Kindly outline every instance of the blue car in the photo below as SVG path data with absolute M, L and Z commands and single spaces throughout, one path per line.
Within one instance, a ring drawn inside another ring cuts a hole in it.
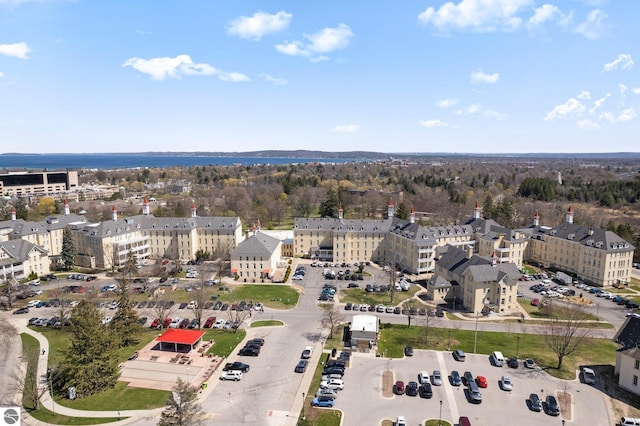
M 334 398 L 330 396 L 329 396 L 321 395 L 323 396 L 315 397 L 312 401 L 312 406 L 321 407 L 333 407 L 334 405 Z

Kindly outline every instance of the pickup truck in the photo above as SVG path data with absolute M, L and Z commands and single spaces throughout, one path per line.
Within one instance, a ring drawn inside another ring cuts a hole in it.
M 250 366 L 248 364 L 237 361 L 236 362 L 230 363 L 226 363 L 224 367 L 223 366 L 223 371 L 227 371 L 238 370 L 243 372 L 244 373 L 248 372 L 250 370 Z

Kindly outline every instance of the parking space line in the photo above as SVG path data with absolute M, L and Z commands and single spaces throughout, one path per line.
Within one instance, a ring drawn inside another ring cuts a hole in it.
M 453 392 L 453 388 L 450 383 L 442 383 L 444 388 L 447 399 L 451 416 L 452 423 L 456 423 L 456 422 L 459 417 L 459 412 L 457 406 L 456 400 Z M 449 373 L 446 366 L 444 359 L 444 353 L 450 353 L 448 352 L 436 351 L 436 354 L 440 368 L 443 380 L 447 380 L 449 382 Z

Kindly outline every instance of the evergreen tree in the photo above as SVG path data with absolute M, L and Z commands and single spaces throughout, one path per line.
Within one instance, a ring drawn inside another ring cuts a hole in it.
M 109 326 L 118 346 L 123 347 L 137 344 L 140 340 L 139 335 L 142 330 L 142 326 L 137 322 L 139 318 L 137 312 L 133 309 L 130 298 L 130 293 L 128 287 L 128 280 L 122 279 L 119 284 L 118 308 Z
M 189 383 L 179 377 L 167 401 L 167 406 L 162 413 L 158 426 L 194 426 L 203 424 L 202 415 L 202 409 L 201 405 L 197 403 L 197 394 Z
M 404 220 L 408 220 L 409 218 L 409 211 L 404 203 L 400 203 L 395 213 L 395 216 Z
M 63 266 L 65 270 L 70 270 L 73 266 L 74 262 L 74 258 L 76 254 L 76 251 L 72 235 L 70 229 L 66 228 L 63 232 L 63 237 L 61 255 Z
M 95 306 L 86 300 L 82 300 L 71 312 L 70 329 L 72 334 L 70 347 L 64 351 L 64 356 L 59 368 L 58 380 L 55 386 L 60 390 L 66 391 L 70 387 L 75 387 L 77 398 L 82 398 L 112 387 L 116 384 L 119 375 L 117 347 L 116 340 L 110 328 L 101 324 L 101 313 Z
M 340 205 L 339 193 L 336 189 L 332 188 L 328 191 L 327 198 L 320 204 L 319 211 L 321 217 L 338 217 L 338 209 Z
M 15 208 L 16 212 L 16 218 L 19 219 L 28 220 L 29 213 L 28 208 L 24 200 L 22 199 L 18 199 L 14 205 L 13 207 Z

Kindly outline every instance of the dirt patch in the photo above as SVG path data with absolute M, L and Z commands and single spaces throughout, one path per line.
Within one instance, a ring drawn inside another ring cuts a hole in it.
M 394 376 L 393 372 L 389 370 L 385 370 L 382 375 L 382 394 L 384 398 L 389 398 L 393 396 L 393 390 Z
M 566 391 L 562 391 L 557 393 L 558 403 L 561 409 L 562 417 L 565 419 L 571 421 L 572 417 L 572 395 Z

